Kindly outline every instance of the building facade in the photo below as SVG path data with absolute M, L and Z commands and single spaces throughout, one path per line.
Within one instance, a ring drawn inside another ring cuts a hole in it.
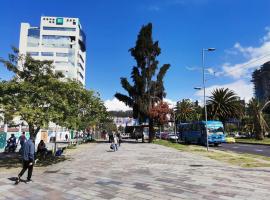
M 82 29 L 82 27 L 78 18 L 60 17 L 54 17 L 42 16 L 40 20 L 40 27 L 33 27 L 28 23 L 21 23 L 19 50 L 20 53 L 25 55 L 27 54 L 38 60 L 49 60 L 53 61 L 54 70 L 57 72 L 62 72 L 65 77 L 78 81 L 85 85 L 86 57 L 86 37 Z M 20 68 L 24 65 L 21 61 L 18 66 Z
M 260 69 L 255 70 L 252 75 L 252 82 L 254 83 L 254 87 L 255 97 L 260 100 L 262 101 L 266 101 L 270 99 L 270 62 L 267 62 L 263 64 Z

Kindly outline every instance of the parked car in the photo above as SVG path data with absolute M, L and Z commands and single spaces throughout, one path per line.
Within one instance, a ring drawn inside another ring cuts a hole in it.
M 160 139 L 160 135 L 162 135 L 158 132 L 155 133 L 156 138 Z
M 178 135 L 173 133 L 169 133 L 171 134 L 168 134 L 167 139 L 171 141 L 178 141 Z
M 235 143 L 235 138 L 233 137 L 226 137 L 225 139 L 226 143 Z
M 167 140 L 168 138 L 169 133 L 167 132 L 162 132 L 161 135 L 161 139 Z

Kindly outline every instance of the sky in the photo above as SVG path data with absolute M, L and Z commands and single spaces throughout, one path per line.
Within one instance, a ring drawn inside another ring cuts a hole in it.
M 203 48 L 217 48 L 212 52 L 205 52 L 205 65 L 207 69 L 206 82 L 206 93 L 208 97 L 215 88 L 227 87 L 232 90 L 243 99 L 247 101 L 253 96 L 253 85 L 251 81 L 251 75 L 253 71 L 265 62 L 270 61 L 270 0 L 249 1 L 243 0 L 124 0 L 45 0 L 1 0 L 1 6 L 0 57 L 6 58 L 11 51 L 11 46 L 19 46 L 20 22 L 27 22 L 34 26 L 39 26 L 41 16 L 78 17 L 87 36 L 86 88 L 99 92 L 109 110 L 127 110 L 123 103 L 117 101 L 114 97 L 115 92 L 125 93 L 120 84 L 120 77 L 130 78 L 130 72 L 135 63 L 128 50 L 135 46 L 137 35 L 141 27 L 149 22 L 153 23 L 153 39 L 158 40 L 161 50 L 161 54 L 158 58 L 160 65 L 169 63 L 171 66 L 165 77 L 164 82 L 167 95 L 166 100 L 171 104 L 185 98 L 202 101 L 202 91 L 195 91 L 194 87 L 202 87 L 202 70 L 201 53 Z M 13 75 L 0 63 L 0 79 L 9 80 Z

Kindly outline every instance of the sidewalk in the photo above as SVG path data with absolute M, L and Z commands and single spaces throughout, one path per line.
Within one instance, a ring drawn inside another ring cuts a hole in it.
M 269 199 L 270 191 L 270 178 L 269 176 L 270 168 L 251 169 L 234 167 L 197 155 L 179 151 L 154 144 L 130 143 L 123 143 L 117 152 L 110 152 L 108 143 L 81 145 L 71 156 L 71 160 L 66 161 L 47 168 L 43 170 L 34 171 L 33 182 L 27 184 L 21 183 L 17 186 L 9 179 L 15 175 L 0 172 L 0 199 L 107 199 L 119 200 L 128 199 L 134 200 L 139 199 L 153 199 L 157 200 L 178 199 L 196 200 L 203 199 L 209 200 L 250 199 L 263 200 Z

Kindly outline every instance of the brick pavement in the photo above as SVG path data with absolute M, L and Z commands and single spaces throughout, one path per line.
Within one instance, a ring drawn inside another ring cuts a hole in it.
M 179 151 L 154 144 L 128 143 L 123 143 L 118 152 L 110 152 L 108 144 L 100 143 L 102 144 L 90 144 L 80 151 L 72 155 L 72 159 L 41 170 L 34 171 L 33 182 L 27 184 L 23 183 L 16 185 L 9 179 L 13 174 L 0 172 L 0 199 L 32 199 L 36 200 L 41 199 L 97 199 L 95 200 L 104 199 L 123 200 L 128 199 L 135 200 L 139 199 L 146 200 L 150 199 L 161 200 L 171 200 L 182 199 L 193 200 L 205 199 L 207 200 L 254 199 L 258 200 L 269 199 L 270 191 L 270 168 L 248 169 L 234 167 L 194 154 Z

